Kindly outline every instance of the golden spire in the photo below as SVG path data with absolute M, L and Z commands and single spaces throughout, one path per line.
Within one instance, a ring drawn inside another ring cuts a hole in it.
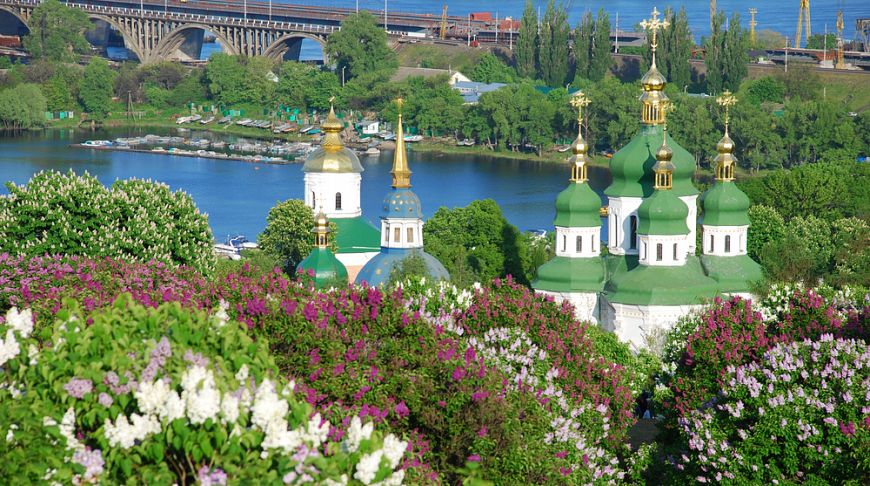
M 402 124 L 402 108 L 404 101 L 401 97 L 395 100 L 398 110 L 398 121 L 396 131 L 396 145 L 391 173 L 392 175 L 392 188 L 410 188 L 410 178 L 411 172 L 408 164 Z
M 321 127 L 325 134 L 322 144 L 323 149 L 328 152 L 338 152 L 344 148 L 340 133 L 344 127 L 343 123 L 338 119 L 334 111 L 334 104 L 335 96 L 329 98 L 330 106 L 330 110 L 326 120 L 322 123 Z
M 330 231 L 327 217 L 321 208 L 315 217 L 315 224 L 314 228 L 315 240 L 315 246 L 322 249 L 326 249 L 329 243 L 328 239 L 328 235 Z
M 653 169 L 655 173 L 655 183 L 654 188 L 657 190 L 668 190 L 672 189 L 672 177 L 675 166 L 671 161 L 674 153 L 667 143 L 667 126 L 665 125 L 663 129 L 663 140 L 662 144 L 656 152 L 655 156 L 657 161 Z
M 579 91 L 570 100 L 571 106 L 577 109 L 578 113 L 577 119 L 578 125 L 578 134 L 571 147 L 573 155 L 570 160 L 572 167 L 572 171 L 570 180 L 576 183 L 582 183 L 588 181 L 587 172 L 587 168 L 589 164 L 588 151 L 588 145 L 582 135 L 583 113 L 583 108 L 590 104 L 589 98 L 583 93 Z
M 656 125 L 664 123 L 665 114 L 661 107 L 668 102 L 668 98 L 663 91 L 666 85 L 666 79 L 658 70 L 656 64 L 657 34 L 659 30 L 669 27 L 670 23 L 667 19 L 659 20 L 659 13 L 654 6 L 650 19 L 643 20 L 640 24 L 642 28 L 650 32 L 652 36 L 651 40 L 652 60 L 650 68 L 641 79 L 643 92 L 640 98 L 643 104 L 642 121 L 646 124 Z
M 729 135 L 730 108 L 736 104 L 737 98 L 730 91 L 726 90 L 720 96 L 716 98 L 716 102 L 725 109 L 725 114 L 724 118 L 725 130 L 724 135 L 717 144 L 716 148 L 718 153 L 714 160 L 716 163 L 716 180 L 721 182 L 734 181 L 734 168 L 737 162 L 737 158 L 733 156 L 734 144 Z

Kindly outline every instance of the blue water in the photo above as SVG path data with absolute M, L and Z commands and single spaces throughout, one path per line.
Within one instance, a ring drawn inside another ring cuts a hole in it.
M 48 131 L 0 139 L 0 181 L 25 184 L 36 171 L 47 170 L 88 172 L 108 186 L 117 179 L 136 177 L 164 182 L 174 190 L 183 190 L 191 195 L 199 208 L 207 214 L 216 239 L 222 240 L 228 235 L 243 234 L 252 239 L 264 229 L 268 211 L 278 201 L 303 197 L 303 176 L 300 164 L 272 165 L 155 154 L 71 149 L 68 144 L 91 138 L 110 138 L 145 134 L 141 132 L 100 132 Z M 424 154 L 410 152 L 413 189 L 422 200 L 425 217 L 431 216 L 440 206 L 454 207 L 463 206 L 476 199 L 492 198 L 499 203 L 506 218 L 520 229 L 553 228 L 555 196 L 566 186 L 570 172 L 567 164 L 550 164 L 475 156 Z M 361 196 L 362 214 L 377 225 L 383 198 L 389 189 L 392 152 L 385 151 L 378 157 L 361 158 L 364 167 Z M 592 167 L 590 173 L 591 185 L 600 193 L 610 182 L 609 171 Z M 4 187 L 0 193 L 8 193 Z

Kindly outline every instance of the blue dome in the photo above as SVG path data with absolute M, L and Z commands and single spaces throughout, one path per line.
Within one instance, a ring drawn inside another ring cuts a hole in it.
M 449 274 L 441 262 L 431 255 L 418 248 L 408 249 L 382 248 L 380 252 L 367 262 L 357 275 L 355 283 L 359 284 L 366 282 L 372 286 L 378 286 L 387 283 L 394 268 L 398 266 L 406 257 L 416 254 L 423 258 L 429 278 L 433 280 L 449 280 Z
M 385 218 L 423 218 L 420 199 L 414 192 L 407 188 L 396 188 L 387 194 L 383 202 L 383 211 L 382 216 Z

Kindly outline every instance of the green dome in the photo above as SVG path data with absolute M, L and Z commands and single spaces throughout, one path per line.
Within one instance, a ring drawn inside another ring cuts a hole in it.
M 556 217 L 554 221 L 554 226 L 569 227 L 601 227 L 599 212 L 601 204 L 601 200 L 597 193 L 586 183 L 572 183 L 568 187 L 559 193 L 556 200 Z
M 713 226 L 745 226 L 750 224 L 748 213 L 750 202 L 748 196 L 744 193 L 732 182 L 725 182 L 719 181 L 702 195 L 702 201 L 704 212 L 703 224 Z
M 685 203 L 671 190 L 657 190 L 652 195 L 644 200 L 638 209 L 639 226 L 637 232 L 646 235 L 677 235 L 690 233 L 686 221 L 689 211 Z
M 297 267 L 297 271 L 313 271 L 315 284 L 316 288 L 323 288 L 325 285 L 334 283 L 338 281 L 348 282 L 348 275 L 345 267 L 335 256 L 329 249 L 315 247 L 312 251 Z
M 645 197 L 653 194 L 654 178 L 652 168 L 656 162 L 655 153 L 662 144 L 664 128 L 660 125 L 643 125 L 637 135 L 626 145 L 614 154 L 610 162 L 610 168 L 613 180 L 610 186 L 605 190 L 605 195 L 613 197 Z M 692 182 L 696 166 L 694 157 L 669 136 L 668 143 L 673 152 L 672 162 L 675 167 L 673 174 L 673 192 L 678 196 L 697 195 L 698 191 Z
M 706 275 L 698 257 L 693 255 L 688 256 L 685 264 L 680 266 L 655 266 L 639 265 L 636 256 L 619 256 L 611 255 L 607 261 L 610 277 L 606 285 L 604 294 L 609 302 L 636 305 L 690 305 L 708 302 L 721 293 L 716 281 Z
M 557 256 L 538 268 L 537 277 L 532 283 L 532 287 L 537 290 L 560 292 L 599 292 L 603 289 L 605 280 L 605 270 L 603 261 L 600 257 L 590 258 L 573 258 Z
M 708 276 L 716 281 L 720 290 L 727 293 L 747 293 L 751 292 L 755 284 L 762 282 L 764 278 L 762 267 L 747 255 L 729 256 L 702 255 L 700 258 L 705 271 Z

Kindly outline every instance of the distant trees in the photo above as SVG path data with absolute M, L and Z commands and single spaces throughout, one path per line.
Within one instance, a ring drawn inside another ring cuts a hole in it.
M 685 8 L 681 8 L 677 13 L 669 7 L 664 14 L 664 18 L 670 22 L 668 28 L 661 30 L 658 35 L 657 66 L 660 71 L 671 84 L 682 90 L 686 86 L 691 83 L 691 66 L 689 62 L 694 45 Z M 651 61 L 651 48 L 644 51 L 643 56 L 647 67 Z M 651 37 L 647 35 L 647 43 L 651 42 Z
M 528 78 L 532 78 L 537 74 L 538 44 L 538 20 L 536 11 L 531 0 L 526 0 L 518 35 L 515 57 L 516 67 L 518 73 L 521 77 Z
M 115 72 L 109 67 L 108 63 L 105 59 L 98 57 L 93 57 L 84 71 L 79 96 L 82 105 L 88 113 L 93 119 L 100 120 L 104 119 L 110 110 L 111 103 L 114 90 L 114 82 Z
M 84 31 L 92 26 L 86 14 L 83 10 L 70 8 L 56 0 L 45 0 L 37 5 L 28 22 L 30 33 L 23 38 L 23 45 L 34 59 L 46 58 L 55 61 L 74 61 L 79 54 L 88 53 L 89 45 L 84 36 Z
M 268 255 L 277 259 L 285 272 L 291 275 L 295 273 L 296 266 L 310 253 L 313 247 L 313 240 L 312 231 L 315 222 L 312 210 L 301 200 L 290 199 L 278 203 L 270 209 L 266 221 L 266 228 L 257 239 L 260 249 Z M 331 249 L 335 251 L 335 224 L 330 222 L 330 227 L 333 232 L 331 236 Z
M 837 48 L 837 37 L 835 33 L 829 33 L 827 34 L 814 34 L 810 36 L 806 44 L 806 49 L 827 49 L 829 50 Z
M 488 51 L 481 57 L 470 74 L 472 80 L 485 83 L 509 83 L 515 81 L 515 71 L 505 64 L 497 57 Z
M 28 129 L 42 126 L 45 120 L 46 100 L 37 84 L 20 84 L 17 86 L 0 92 L 0 122 L 5 130 L 17 130 Z
M 748 71 L 748 33 L 741 27 L 739 14 L 735 12 L 729 20 L 727 30 L 725 26 L 725 16 L 723 12 L 718 12 L 713 18 L 710 35 L 704 42 L 705 52 L 705 62 L 707 69 L 707 92 L 717 94 L 727 89 L 736 92 Z
M 398 65 L 396 53 L 387 45 L 387 35 L 383 28 L 379 27 L 374 16 L 365 11 L 347 16 L 341 23 L 341 30 L 334 32 L 328 37 L 325 52 L 336 64 L 336 72 L 341 72 L 344 68 L 346 80 L 368 73 L 383 71 L 393 71 Z
M 574 51 L 575 77 L 597 81 L 602 80 L 609 70 L 613 62 L 611 55 L 610 30 L 609 16 L 603 9 L 599 9 L 596 20 L 589 11 L 583 16 L 574 32 Z
M 541 21 L 539 40 L 538 57 L 537 68 L 538 66 L 537 78 L 543 81 L 549 86 L 556 87 L 561 86 L 566 82 L 569 70 L 569 39 L 570 29 L 567 19 L 567 7 L 563 4 L 556 5 L 554 0 L 549 0 L 544 16 Z

